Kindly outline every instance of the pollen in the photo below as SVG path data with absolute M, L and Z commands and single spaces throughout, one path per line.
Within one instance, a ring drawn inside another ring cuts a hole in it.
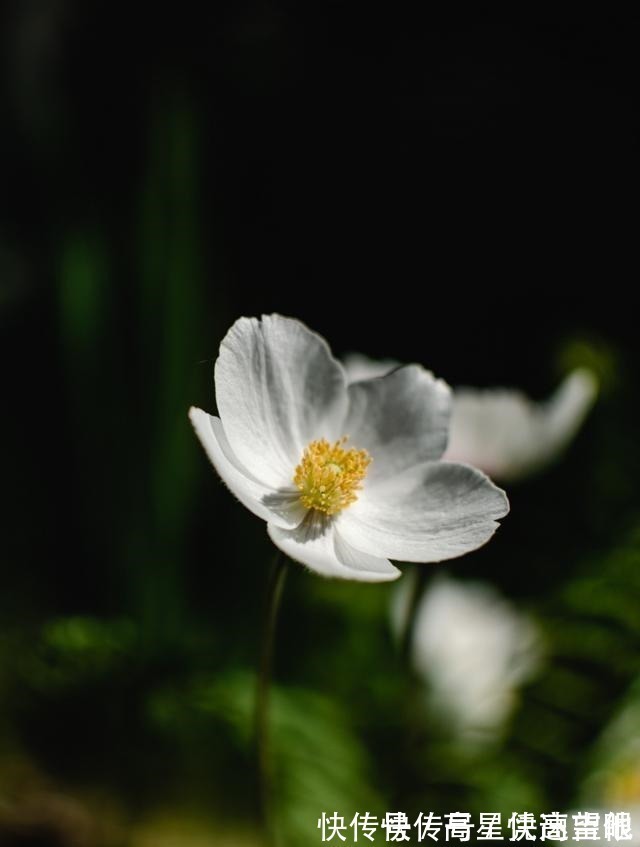
M 371 462 L 371 458 L 366 450 L 345 449 L 346 436 L 331 444 L 324 438 L 310 443 L 305 449 L 301 460 L 295 471 L 294 482 L 301 493 L 300 500 L 305 508 L 314 509 L 329 515 L 336 514 L 356 501 L 368 468 Z

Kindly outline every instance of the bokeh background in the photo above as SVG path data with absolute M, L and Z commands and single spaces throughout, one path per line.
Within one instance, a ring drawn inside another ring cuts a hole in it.
M 351 351 L 423 363 L 453 385 L 514 386 L 543 399 L 573 366 L 589 366 L 602 382 L 598 403 L 561 462 L 509 490 L 513 511 L 487 548 L 442 568 L 460 580 L 484 581 L 537 623 L 546 648 L 539 669 L 518 694 L 500 734 L 482 743 L 465 743 L 430 712 L 423 686 L 394 640 L 389 621 L 394 587 L 328 583 L 293 567 L 286 588 L 278 638 L 273 706 L 279 811 L 288 845 L 319 843 L 320 812 L 572 810 L 640 806 L 640 615 L 638 465 L 639 351 L 633 293 L 637 272 L 635 208 L 638 194 L 637 23 L 593 18 L 560 22 L 421 21 L 400 9 L 256 2 L 163 8 L 53 0 L 15 0 L 0 10 L 0 337 L 3 380 L 0 635 L 0 844 L 125 847 L 259 844 L 249 724 L 263 600 L 272 550 L 261 523 L 235 502 L 215 476 L 187 422 L 190 404 L 213 410 L 213 365 L 222 335 L 237 316 L 275 311 L 301 318 L 325 336 L 339 356 Z

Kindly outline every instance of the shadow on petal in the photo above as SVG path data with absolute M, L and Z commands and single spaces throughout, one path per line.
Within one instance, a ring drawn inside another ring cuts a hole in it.
M 299 491 L 291 489 L 283 489 L 278 491 L 265 494 L 261 499 L 262 504 L 276 515 L 298 525 L 306 520 L 307 511 L 300 501 Z

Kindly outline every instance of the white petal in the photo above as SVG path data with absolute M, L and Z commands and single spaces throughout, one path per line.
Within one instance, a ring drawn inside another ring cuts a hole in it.
M 290 485 L 304 448 L 310 441 L 322 437 L 332 440 L 340 437 L 347 406 L 344 372 L 340 364 L 333 359 L 325 341 L 297 320 L 272 315 L 263 316 L 262 320 L 241 318 L 230 329 L 222 343 L 215 369 L 216 397 L 221 420 L 233 452 L 255 477 L 276 488 Z
M 373 460 L 367 476 L 368 487 L 422 461 L 440 458 L 446 446 L 450 412 L 451 396 L 449 386 L 418 365 L 407 365 L 381 378 L 355 383 L 349 386 L 350 406 L 345 431 L 354 447 L 367 449 Z
M 518 391 L 502 389 L 487 390 L 461 389 L 455 391 L 449 443 L 445 459 L 469 463 L 500 480 L 512 480 L 523 477 L 550 462 L 564 449 L 577 432 L 597 395 L 597 381 L 589 370 L 579 369 L 570 374 L 547 403 L 535 403 Z
M 365 489 L 358 500 L 340 515 L 340 532 L 352 546 L 370 554 L 404 561 L 435 562 L 460 556 L 484 544 L 494 533 L 498 525 L 496 521 L 508 513 L 508 502 L 505 494 L 479 471 L 467 466 L 443 462 L 428 462 L 410 469 L 379 485 Z
M 541 640 L 539 632 L 533 621 L 513 606 L 488 584 L 464 582 L 441 576 L 436 578 L 417 606 L 413 628 L 412 659 L 417 672 L 430 684 L 430 692 L 435 706 L 458 731 L 468 734 L 497 731 L 513 705 L 516 688 L 532 676 L 539 666 L 541 658 Z
M 301 505 L 297 491 L 278 491 L 257 481 L 234 455 L 228 442 L 220 420 L 193 406 L 189 412 L 191 422 L 210 460 L 223 480 L 235 496 L 253 513 L 264 520 L 288 528 L 297 526 L 304 517 L 305 511 Z
M 362 354 L 356 353 L 350 353 L 343 357 L 343 363 L 347 377 L 349 383 L 381 377 L 401 366 L 400 363 L 395 360 L 390 359 L 378 360 L 371 359 Z
M 400 576 L 401 572 L 385 559 L 357 551 L 340 535 L 335 520 L 322 516 L 315 512 L 310 512 L 304 522 L 297 528 L 291 531 L 282 529 L 270 523 L 267 528 L 271 539 L 285 554 L 323 576 L 369 582 L 379 582 L 393 580 Z

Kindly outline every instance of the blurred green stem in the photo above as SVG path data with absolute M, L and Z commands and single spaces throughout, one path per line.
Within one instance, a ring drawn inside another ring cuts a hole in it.
M 255 704 L 255 734 L 258 770 L 260 811 L 265 832 L 270 840 L 274 839 L 274 832 L 272 808 L 272 778 L 269 731 L 269 691 L 273 659 L 274 645 L 278 613 L 287 570 L 287 558 L 279 552 L 274 561 L 268 583 L 261 648 L 261 653 Z
M 406 614 L 403 623 L 400 642 L 400 650 L 403 660 L 409 663 L 411 658 L 411 652 L 415 627 L 416 616 L 419 604 L 425 590 L 430 574 L 430 569 L 424 565 L 414 566 L 414 573 L 410 588 L 410 592 L 406 609 Z

